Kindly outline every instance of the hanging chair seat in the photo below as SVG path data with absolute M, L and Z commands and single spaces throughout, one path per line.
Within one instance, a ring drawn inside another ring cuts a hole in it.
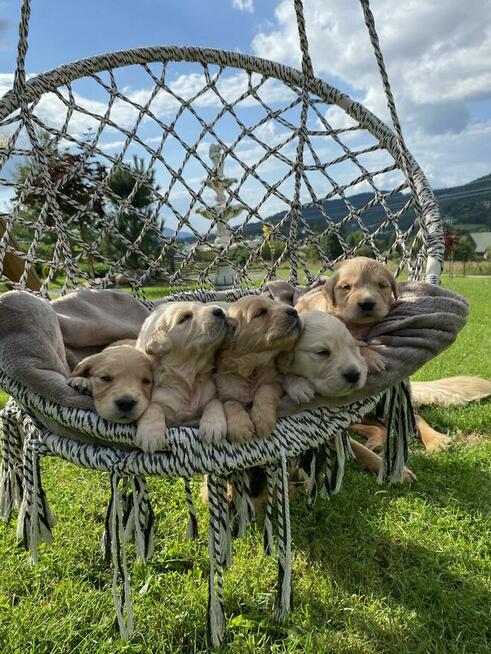
M 465 321 L 468 305 L 462 297 L 451 291 L 423 283 L 401 283 L 399 298 L 386 318 L 375 325 L 368 337 L 368 343 L 384 357 L 386 368 L 383 372 L 369 374 L 365 387 L 349 396 L 341 398 L 317 398 L 307 406 L 291 406 L 286 400 L 276 432 L 269 439 L 258 438 L 246 444 L 233 444 L 227 441 L 214 445 L 200 441 L 195 424 L 169 428 L 169 452 L 148 455 L 131 450 L 136 430 L 135 425 L 119 425 L 100 418 L 93 409 L 92 399 L 68 386 L 63 362 L 66 353 L 72 368 L 88 351 L 95 352 L 121 338 L 135 338 L 153 303 L 142 303 L 125 293 L 109 290 L 81 290 L 52 303 L 20 290 L 0 295 L 0 385 L 44 428 L 60 436 L 99 446 L 108 443 L 119 448 L 114 460 L 116 467 L 132 474 L 157 474 L 185 476 L 207 473 L 227 474 L 233 471 L 278 460 L 285 451 L 291 458 L 321 443 L 360 419 L 375 406 L 381 393 L 398 384 L 452 343 Z M 162 302 L 184 299 L 211 302 L 218 298 L 215 291 L 196 291 L 166 297 Z M 259 290 L 218 293 L 219 298 L 228 302 Z M 58 350 L 62 338 L 66 347 L 65 353 Z M 71 456 L 68 450 L 75 446 L 66 445 L 67 459 Z

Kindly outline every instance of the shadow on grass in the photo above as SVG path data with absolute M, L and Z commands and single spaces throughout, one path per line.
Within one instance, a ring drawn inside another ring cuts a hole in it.
M 491 587 L 485 583 L 490 566 L 489 549 L 482 542 L 483 535 L 478 532 L 480 521 L 489 509 L 491 494 L 491 470 L 480 461 L 462 460 L 453 448 L 447 453 L 436 456 L 416 456 L 415 470 L 424 484 L 408 487 L 374 489 L 370 479 L 357 477 L 352 494 L 349 486 L 354 472 L 348 471 L 344 492 L 330 502 L 320 501 L 312 507 L 300 500 L 292 506 L 294 549 L 307 559 L 307 565 L 319 570 L 319 578 L 329 578 L 338 600 L 323 602 L 317 588 L 297 589 L 297 606 L 308 602 L 310 614 L 324 616 L 332 629 L 344 629 L 348 619 L 351 629 L 366 636 L 378 652 L 397 650 L 404 641 L 408 648 L 402 651 L 441 652 L 486 652 L 491 636 L 491 627 L 487 617 L 491 611 Z M 387 626 L 387 614 L 383 620 L 373 612 L 373 601 L 393 613 L 407 615 L 402 634 L 396 623 Z M 339 595 L 347 599 L 348 607 L 339 603 Z M 448 528 L 445 527 L 445 511 L 448 515 Z

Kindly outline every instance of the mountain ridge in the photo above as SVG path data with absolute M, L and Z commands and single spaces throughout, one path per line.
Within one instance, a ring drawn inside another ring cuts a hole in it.
M 491 173 L 464 184 L 448 188 L 434 190 L 434 194 L 440 208 L 444 222 L 451 227 L 467 232 L 474 231 L 491 231 Z M 313 231 L 321 231 L 325 226 L 325 219 L 320 210 L 307 204 L 302 207 L 304 218 Z M 347 209 L 343 200 L 335 199 L 322 202 L 323 208 L 327 215 L 336 223 L 346 217 Z M 387 217 L 382 206 L 378 205 L 364 212 L 364 223 L 372 230 L 378 227 Z M 357 209 L 363 209 L 374 197 L 374 192 L 362 192 L 348 197 L 349 202 Z M 397 193 L 385 199 L 390 211 L 396 211 L 402 208 L 409 198 L 407 194 Z M 244 229 L 244 235 L 249 237 L 261 234 L 262 223 L 257 222 L 248 224 Z M 407 229 L 414 218 L 413 209 L 404 213 L 399 222 L 402 229 Z M 284 216 L 286 212 L 282 211 L 265 218 L 264 223 L 277 224 Z M 346 225 L 345 230 L 347 234 L 358 228 L 355 221 L 349 221 L 353 224 Z

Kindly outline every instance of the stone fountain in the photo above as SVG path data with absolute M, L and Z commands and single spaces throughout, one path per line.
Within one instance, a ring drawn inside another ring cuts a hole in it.
M 228 244 L 230 239 L 230 229 L 227 223 L 248 209 L 241 203 L 227 205 L 227 190 L 239 180 L 234 178 L 226 177 L 224 173 L 224 158 L 222 154 L 222 147 L 218 144 L 210 144 L 209 156 L 213 164 L 212 174 L 203 183 L 215 192 L 215 201 L 214 206 L 197 209 L 197 213 L 209 220 L 216 226 L 216 233 L 214 246 L 222 252 Z M 232 287 L 234 274 L 232 266 L 226 262 L 219 261 L 216 267 L 216 272 L 214 284 L 216 290 L 224 290 Z

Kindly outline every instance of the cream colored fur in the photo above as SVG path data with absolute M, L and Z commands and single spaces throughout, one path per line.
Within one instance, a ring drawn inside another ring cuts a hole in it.
M 415 381 L 411 381 L 411 388 L 413 403 L 416 406 L 434 405 L 443 407 L 463 405 L 469 402 L 476 400 L 483 399 L 491 395 L 491 381 L 479 377 L 471 376 L 456 376 L 427 382 Z
M 153 311 L 144 323 L 137 341 L 136 347 L 146 352 L 153 360 L 155 376 L 151 402 L 138 424 L 136 443 L 143 451 L 151 452 L 167 448 L 166 427 L 200 419 L 199 433 L 201 437 L 210 442 L 216 442 L 226 436 L 226 421 L 222 403 L 218 399 L 213 377 L 216 354 L 227 333 L 227 322 L 225 312 L 216 305 L 207 305 L 194 302 L 174 302 L 163 304 Z

